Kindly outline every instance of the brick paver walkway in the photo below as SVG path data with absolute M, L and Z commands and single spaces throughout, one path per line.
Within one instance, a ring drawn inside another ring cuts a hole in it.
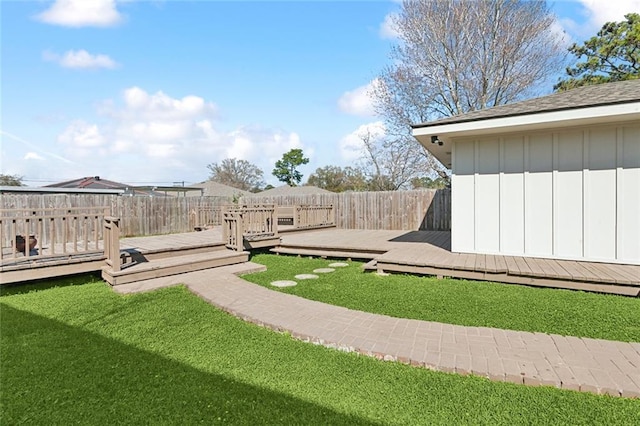
M 294 338 L 347 351 L 352 351 L 386 360 L 397 361 L 441 371 L 482 376 L 497 381 L 504 381 L 528 385 L 547 385 L 561 388 L 627 397 L 640 397 L 640 343 L 629 343 L 479 327 L 466 327 L 426 321 L 403 319 L 357 311 L 313 301 L 268 289 L 245 281 L 233 274 L 241 270 L 234 266 L 194 272 L 174 277 L 114 287 L 119 292 L 134 292 L 147 290 L 177 283 L 185 283 L 191 291 L 218 307 L 242 319 L 280 331 L 289 331 Z

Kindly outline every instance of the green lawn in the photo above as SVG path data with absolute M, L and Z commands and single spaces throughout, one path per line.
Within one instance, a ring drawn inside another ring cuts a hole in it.
M 84 276 L 71 283 L 63 281 L 2 290 L 0 301 L 1 354 L 0 377 L 0 424 L 168 424 L 219 423 L 242 424 L 523 424 L 640 424 L 640 401 L 574 392 L 490 382 L 484 379 L 433 372 L 396 363 L 389 363 L 308 344 L 239 320 L 216 309 L 181 286 L 132 296 L 117 295 L 102 281 Z
M 307 298 L 353 309 L 399 317 L 471 326 L 481 326 L 615 340 L 640 342 L 640 299 L 591 293 L 452 279 L 439 280 L 434 278 L 405 275 L 379 276 L 375 274 L 362 272 L 361 263 L 349 261 L 350 267 L 338 269 L 333 273 L 321 275 L 317 280 L 298 280 L 298 285 L 278 290 Z M 314 268 L 325 267 L 333 261 L 317 258 L 313 259 L 267 254 L 253 256 L 252 261 L 266 265 L 268 271 L 245 276 L 246 280 L 274 289 L 269 283 L 275 280 L 294 279 L 295 274 L 310 273 Z

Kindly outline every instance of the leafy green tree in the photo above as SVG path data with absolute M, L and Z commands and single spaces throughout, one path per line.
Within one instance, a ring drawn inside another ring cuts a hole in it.
M 426 176 L 425 177 L 415 178 L 411 180 L 411 182 L 413 189 L 427 188 L 432 189 L 443 189 L 448 187 L 450 183 L 449 179 L 444 177 L 440 176 L 434 179 L 430 177 Z
M 634 79 L 640 78 L 640 13 L 630 13 L 625 16 L 625 20 L 620 22 L 607 22 L 595 36 L 579 45 L 575 43 L 569 48 L 569 52 L 576 56 L 577 61 L 574 66 L 566 69 L 568 77 L 559 81 L 554 87 L 558 92 L 581 86 Z
M 301 165 L 307 164 L 310 160 L 304 157 L 302 149 L 292 149 L 283 155 L 282 159 L 277 161 L 273 170 L 272 173 L 279 181 L 286 183 L 290 186 L 296 186 L 301 182 L 303 175 L 296 169 Z
M 362 191 L 367 189 L 367 184 L 364 172 L 360 168 L 347 167 L 343 168 L 336 166 L 326 166 L 321 168 L 317 168 L 315 172 L 308 177 L 307 185 L 311 185 L 334 192 L 355 191 Z
M 263 177 L 263 172 L 260 168 L 246 160 L 240 160 L 233 158 L 228 158 L 221 161 L 220 164 L 216 163 L 209 164 L 207 167 L 210 171 L 210 175 L 209 180 L 223 184 L 246 191 L 250 191 L 255 192 L 260 190 L 264 184 Z
M 21 176 L 15 175 L 4 174 L 0 174 L 0 186 L 25 186 L 25 185 L 22 181 L 23 178 Z

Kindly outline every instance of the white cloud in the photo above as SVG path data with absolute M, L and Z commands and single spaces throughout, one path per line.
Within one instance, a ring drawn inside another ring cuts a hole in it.
M 556 38 L 565 49 L 568 49 L 569 47 L 574 41 L 568 32 L 567 29 L 562 20 L 555 20 L 551 27 L 551 31 L 555 36 Z
M 39 161 L 45 160 L 45 158 L 37 153 L 35 152 L 27 152 L 24 157 L 24 160 L 41 160 Z
M 263 169 L 266 175 L 270 175 L 276 161 L 280 159 L 284 153 L 292 149 L 299 148 L 304 150 L 305 156 L 309 157 L 313 153 L 309 149 L 305 149 L 298 134 L 294 132 L 287 132 L 254 126 L 245 126 L 229 133 L 225 137 L 228 141 L 227 147 L 224 151 L 224 158 L 233 158 L 244 159 L 252 162 L 256 164 L 264 164 Z
M 81 120 L 71 123 L 58 139 L 68 157 L 82 162 L 84 171 L 74 169 L 68 178 L 85 175 L 99 175 L 110 179 L 128 183 L 145 182 L 164 183 L 181 180 L 192 182 L 205 180 L 208 176 L 207 164 L 221 161 L 226 158 L 237 158 L 252 162 L 263 170 L 265 178 L 269 181 L 274 164 L 284 153 L 293 148 L 302 148 L 308 157 L 313 156 L 313 150 L 303 145 L 297 133 L 254 125 L 228 130 L 220 129 L 217 120 L 217 107 L 203 98 L 193 95 L 175 98 L 161 91 L 150 93 L 137 86 L 123 90 L 121 98 L 102 102 L 98 107 L 97 113 L 102 119 L 100 124 L 90 124 Z
M 84 27 L 88 26 L 103 27 L 113 26 L 121 22 L 122 17 L 116 8 L 115 0 L 56 0 L 52 6 L 48 9 L 36 16 L 36 19 L 49 24 L 72 27 Z
M 123 97 L 125 107 L 120 109 L 113 109 L 113 105 L 105 104 L 105 112 L 109 115 L 114 115 L 122 119 L 165 120 L 172 120 L 191 119 L 198 116 L 209 116 L 216 113 L 217 107 L 212 102 L 205 102 L 203 98 L 191 95 L 186 96 L 181 99 L 176 99 L 172 98 L 161 91 L 151 94 L 136 86 L 124 90 Z
M 375 79 L 364 86 L 359 87 L 351 91 L 347 91 L 338 99 L 338 106 L 341 111 L 351 115 L 366 116 L 374 116 L 375 114 L 372 100 L 370 94 L 374 84 L 376 84 L 377 79 Z
M 572 19 L 568 18 L 561 19 L 560 21 L 564 28 L 569 32 L 575 33 L 579 37 L 586 38 L 594 36 L 604 23 L 614 21 L 622 21 L 625 14 L 632 12 L 640 12 L 640 0 L 617 0 L 613 1 L 595 0 L 578 0 L 582 7 L 582 12 L 586 18 L 584 23 L 580 23 Z
M 386 15 L 383 21 L 380 26 L 379 33 L 380 37 L 384 39 L 394 39 L 399 38 L 399 33 L 395 27 L 394 20 L 396 16 L 396 13 L 391 13 Z
M 363 138 L 364 136 L 369 135 L 374 138 L 376 138 L 384 136 L 386 132 L 384 124 L 382 121 L 376 121 L 359 126 L 356 130 L 342 138 L 339 145 L 339 148 L 341 156 L 344 161 L 356 161 L 362 157 L 364 147 Z
M 604 23 L 612 21 L 620 21 L 624 19 L 624 15 L 631 12 L 640 12 L 640 0 L 617 0 L 613 1 L 593 0 L 580 0 L 580 2 L 587 11 L 590 22 L 600 28 Z
M 82 49 L 76 51 L 72 50 L 65 52 L 62 56 L 50 51 L 45 51 L 42 56 L 44 60 L 58 63 L 61 67 L 76 69 L 96 69 L 100 68 L 113 69 L 119 65 L 107 55 L 101 54 L 94 55 Z
M 97 125 L 93 124 L 89 124 L 81 120 L 76 120 L 69 125 L 58 138 L 58 141 L 69 146 L 73 149 L 80 149 L 82 150 L 99 147 L 105 144 L 106 141 L 104 137 L 101 133 Z

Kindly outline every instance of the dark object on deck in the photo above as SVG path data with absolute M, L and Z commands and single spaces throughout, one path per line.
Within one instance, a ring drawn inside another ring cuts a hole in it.
M 16 243 L 15 248 L 16 248 L 16 252 L 21 252 L 26 254 L 26 241 L 24 236 L 20 235 L 16 235 L 16 240 L 15 238 Z M 29 251 L 33 250 L 36 246 L 37 244 L 37 240 L 34 235 L 30 235 L 29 238 Z

